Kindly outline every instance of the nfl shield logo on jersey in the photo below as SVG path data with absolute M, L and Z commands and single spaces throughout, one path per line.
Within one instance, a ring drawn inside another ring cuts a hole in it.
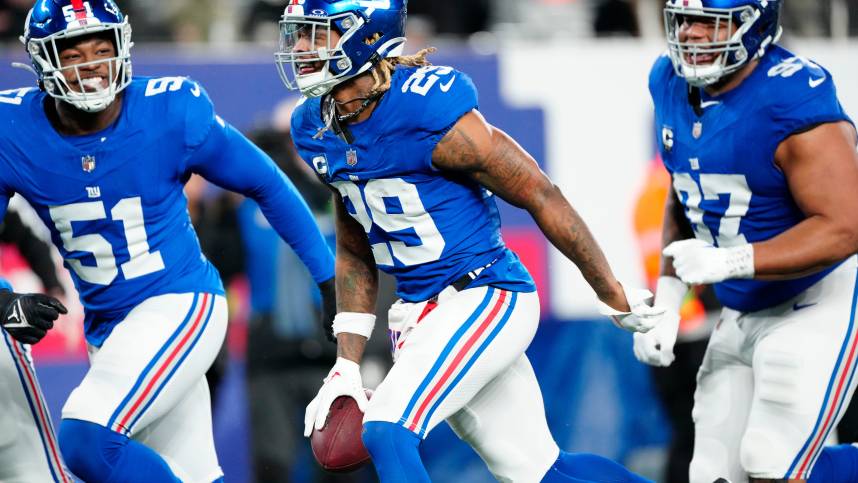
M 346 161 L 349 166 L 355 166 L 357 163 L 357 152 L 353 149 L 349 149 L 346 153 Z
M 90 173 L 95 169 L 96 165 L 96 160 L 94 156 L 88 155 L 81 158 L 81 162 L 83 171 Z

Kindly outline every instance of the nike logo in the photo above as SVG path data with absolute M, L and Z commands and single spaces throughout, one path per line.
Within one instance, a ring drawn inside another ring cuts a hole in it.
M 705 108 L 720 104 L 721 104 L 721 101 L 708 101 L 704 102 L 701 102 L 700 106 L 701 108 Z
M 816 79 L 810 78 L 808 82 L 808 83 L 811 88 L 815 88 L 824 83 L 827 78 L 828 77 L 824 77 Z
M 814 303 L 804 304 L 800 304 L 798 303 L 794 304 L 793 309 L 794 311 L 798 311 L 806 308 L 814 306 L 818 304 L 818 302 Z
M 445 84 L 443 84 L 439 86 L 441 90 L 445 93 L 449 91 L 452 85 L 455 81 L 456 80 L 456 76 L 454 76 L 450 81 Z

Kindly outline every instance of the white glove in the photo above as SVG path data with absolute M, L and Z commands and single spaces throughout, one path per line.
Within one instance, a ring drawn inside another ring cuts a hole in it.
M 655 305 L 665 307 L 666 311 L 661 322 L 648 333 L 634 333 L 634 355 L 641 362 L 649 365 L 666 367 L 672 363 L 675 357 L 673 351 L 679 329 L 680 317 L 678 312 L 682 302 L 688 290 L 688 286 L 676 277 L 663 276 L 658 279 Z
M 623 312 L 616 310 L 601 301 L 598 302 L 599 312 L 603 315 L 610 317 L 615 326 L 633 332 L 647 332 L 659 323 L 665 311 L 664 308 L 651 306 L 647 303 L 652 299 L 653 295 L 649 290 L 643 289 L 624 289 L 628 304 L 630 308 L 630 312 Z
M 329 373 L 315 398 L 308 405 L 305 412 L 304 424 L 304 436 L 309 437 L 314 429 L 321 430 L 325 425 L 330 408 L 335 399 L 343 395 L 351 397 L 356 401 L 361 412 L 365 412 L 368 399 L 364 391 L 358 364 L 350 360 L 338 357 L 335 364 Z
M 749 279 L 754 277 L 754 258 L 753 245 L 747 244 L 726 248 L 719 248 L 701 240 L 695 239 L 687 239 L 672 243 L 663 250 L 663 256 L 672 257 L 674 269 L 678 277 L 684 282 L 691 285 L 695 285 L 716 283 L 729 279 Z

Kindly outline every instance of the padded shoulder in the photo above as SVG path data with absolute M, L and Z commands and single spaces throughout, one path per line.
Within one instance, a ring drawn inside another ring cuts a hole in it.
M 478 95 L 476 87 L 468 75 L 451 67 L 441 66 L 398 68 L 394 73 L 389 94 L 396 108 L 395 116 L 397 127 L 400 133 L 420 132 L 429 134 L 434 133 L 444 133 L 465 114 L 478 107 Z
M 779 46 L 770 52 L 761 67 L 765 69 L 765 77 L 762 82 L 760 99 L 768 103 L 768 109 L 772 117 L 773 125 L 777 126 L 780 139 L 819 123 L 849 120 L 838 99 L 836 87 L 830 72 L 809 59 L 795 55 Z

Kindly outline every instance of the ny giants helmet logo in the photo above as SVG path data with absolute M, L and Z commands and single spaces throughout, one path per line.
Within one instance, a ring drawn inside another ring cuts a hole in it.
M 88 17 L 93 17 L 93 12 L 89 2 L 72 2 L 72 4 L 64 6 L 62 9 L 66 22 L 69 23 L 78 20 L 82 20 Z
M 304 9 L 303 4 L 306 2 L 303 0 L 291 0 L 285 9 L 284 15 L 289 15 L 304 16 Z

